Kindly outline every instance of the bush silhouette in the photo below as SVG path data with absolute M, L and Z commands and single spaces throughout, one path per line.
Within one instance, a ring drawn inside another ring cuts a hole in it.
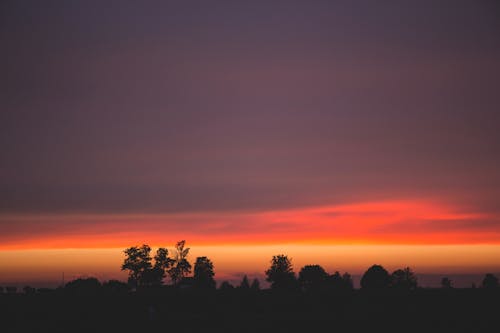
M 373 265 L 365 272 L 361 279 L 361 285 L 362 289 L 369 290 L 378 290 L 388 288 L 390 284 L 391 280 L 388 271 L 380 265 Z

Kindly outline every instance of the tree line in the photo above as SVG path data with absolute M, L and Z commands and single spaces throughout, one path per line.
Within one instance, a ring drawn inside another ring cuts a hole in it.
M 191 273 L 192 267 L 187 258 L 190 249 L 185 247 L 185 240 L 176 243 L 176 245 L 170 257 L 167 248 L 159 248 L 153 258 L 151 254 L 151 249 L 149 245 L 134 246 L 124 250 L 125 258 L 121 269 L 129 272 L 128 285 L 132 288 L 137 289 L 165 284 L 164 279 L 168 276 L 174 286 L 186 286 L 207 289 L 216 289 L 214 265 L 211 260 L 205 256 L 195 258 L 193 277 L 187 276 Z M 316 264 L 306 265 L 300 269 L 297 277 L 294 271 L 291 259 L 287 255 L 281 254 L 272 257 L 269 268 L 265 271 L 266 281 L 270 283 L 271 289 L 280 290 L 320 291 L 327 290 L 347 291 L 353 289 L 353 280 L 349 273 L 340 274 L 338 271 L 332 274 L 327 273 L 324 268 Z M 372 265 L 363 275 L 360 282 L 362 290 L 378 290 L 391 288 L 401 290 L 414 290 L 419 286 L 416 274 L 408 267 L 397 269 L 390 274 L 382 265 Z M 481 286 L 485 288 L 498 288 L 500 280 L 494 275 L 489 273 L 484 276 Z M 260 289 L 260 282 L 256 278 L 250 284 L 246 274 L 238 287 L 246 289 Z M 442 288 L 453 288 L 453 281 L 445 276 L 441 282 Z M 235 288 L 228 281 L 222 281 L 220 289 L 230 289 Z
M 171 286 L 179 288 L 216 289 L 215 272 L 213 262 L 206 256 L 196 257 L 193 268 L 188 259 L 190 248 L 186 247 L 186 242 L 183 240 L 176 243 L 174 248 L 171 252 L 166 248 L 160 247 L 153 256 L 150 246 L 146 244 L 127 248 L 123 251 L 125 255 L 121 270 L 129 272 L 127 283 L 115 280 L 111 280 L 102 284 L 95 278 L 80 278 L 69 282 L 64 286 L 66 290 L 94 290 L 100 287 L 112 291 L 119 291 L 138 290 L 165 285 L 165 279 L 169 278 Z M 270 283 L 270 288 L 274 290 L 288 291 L 321 292 L 326 291 L 347 292 L 354 289 L 352 276 L 346 272 L 342 274 L 337 271 L 330 275 L 322 266 L 315 264 L 306 265 L 300 269 L 297 275 L 294 271 L 292 261 L 287 255 L 280 254 L 272 257 L 269 268 L 265 270 L 266 281 Z M 407 267 L 398 269 L 390 273 L 381 265 L 376 264 L 368 268 L 361 277 L 360 284 L 362 290 L 382 290 L 386 289 L 401 290 L 414 290 L 418 288 L 418 278 L 411 268 Z M 255 278 L 251 283 L 245 274 L 238 286 L 233 286 L 229 281 L 222 281 L 219 290 L 230 290 L 236 288 L 246 290 L 260 290 L 260 281 Z M 480 286 L 486 289 L 494 289 L 499 288 L 499 278 L 491 273 L 486 273 Z M 445 289 L 453 288 L 453 281 L 447 277 L 443 277 L 441 281 L 441 287 Z M 17 288 L 10 286 L 5 288 L 0 286 L 0 294 L 6 293 L 10 294 L 17 293 Z M 24 294 L 31 294 L 37 292 L 35 288 L 27 286 L 23 288 Z M 40 288 L 39 292 L 50 291 L 46 288 Z

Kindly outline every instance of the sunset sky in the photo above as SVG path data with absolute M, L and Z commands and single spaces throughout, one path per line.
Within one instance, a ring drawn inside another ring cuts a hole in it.
M 407 265 L 424 274 L 481 274 L 500 271 L 500 5 L 495 0 L 461 1 L 1 1 L 0 12 L 0 283 L 59 283 L 63 271 L 68 279 L 80 276 L 126 279 L 120 268 L 124 247 L 145 243 L 170 248 L 183 238 L 192 249 L 190 261 L 203 254 L 213 259 L 218 279 L 262 274 L 273 254 L 290 254 L 297 272 L 305 264 L 319 263 L 331 272 L 338 270 L 359 274 L 377 262 L 391 270 Z

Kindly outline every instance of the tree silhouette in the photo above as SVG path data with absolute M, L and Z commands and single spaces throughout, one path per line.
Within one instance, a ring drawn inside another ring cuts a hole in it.
M 342 276 L 343 284 L 345 289 L 346 288 L 347 290 L 351 290 L 354 288 L 354 284 L 351 276 L 349 273 L 345 272 Z
M 3 294 L 4 290 L 4 289 L 1 285 L 0 287 L 0 294 Z
M 499 287 L 499 282 L 498 278 L 494 275 L 490 273 L 487 273 L 484 278 L 482 282 L 482 287 L 488 289 L 494 289 Z
M 319 265 L 306 265 L 300 270 L 299 274 L 298 281 L 302 289 L 306 291 L 315 290 L 319 289 L 325 286 L 325 283 L 328 277 L 328 273 Z
M 452 280 L 447 277 L 443 277 L 441 280 L 441 284 L 442 288 L 447 289 L 451 289 L 452 287 Z
M 413 290 L 417 288 L 417 278 L 412 270 L 408 267 L 403 269 L 399 269 L 393 272 L 391 276 L 391 286 L 398 289 Z
M 278 255 L 273 257 L 271 261 L 271 265 L 269 269 L 265 271 L 266 276 L 267 276 L 266 280 L 271 283 L 271 289 L 290 289 L 296 287 L 296 281 L 292 266 L 291 261 L 286 255 Z
M 136 246 L 128 248 L 124 250 L 126 257 L 121 269 L 130 271 L 128 280 L 130 285 L 134 288 L 161 285 L 164 277 L 165 277 L 165 270 L 169 268 L 172 264 L 173 260 L 168 257 L 168 250 L 164 248 L 160 248 L 156 251 L 154 267 L 152 263 L 152 259 L 150 255 L 151 249 L 146 243 L 139 247 Z
M 234 288 L 234 287 L 231 283 L 227 281 L 223 281 L 220 286 L 219 289 L 219 290 L 223 291 L 227 291 L 235 289 Z
M 252 282 L 250 287 L 251 289 L 251 290 L 255 291 L 259 291 L 260 289 L 260 283 L 258 279 L 256 277 Z
M 214 271 L 213 264 L 207 257 L 197 257 L 194 267 L 194 285 L 199 288 L 206 289 L 215 289 L 216 283 L 214 279 L 214 275 L 215 275 Z
M 239 286 L 240 289 L 244 290 L 248 290 L 250 289 L 250 285 L 247 275 L 244 275 L 241 282 Z
M 365 272 L 361 279 L 361 285 L 362 289 L 371 290 L 376 290 L 383 289 L 387 288 L 390 284 L 391 280 L 388 271 L 380 265 L 373 265 Z
M 65 290 L 71 292 L 85 295 L 94 294 L 100 290 L 101 286 L 100 282 L 95 277 L 90 277 L 88 278 L 80 278 L 73 280 L 69 282 L 65 285 Z
M 109 292 L 114 293 L 124 293 L 128 291 L 129 291 L 130 286 L 126 283 L 116 280 L 111 280 L 104 282 L 102 285 L 103 289 Z
M 185 248 L 185 240 L 176 243 L 175 253 L 172 266 L 167 271 L 174 285 L 178 285 L 181 280 L 188 274 L 191 272 L 191 265 L 188 261 L 187 258 L 190 248 Z
M 353 283 L 351 275 L 347 273 L 347 272 L 342 275 L 337 271 L 333 274 L 328 276 L 327 281 L 328 288 L 337 291 L 349 291 L 353 289 Z

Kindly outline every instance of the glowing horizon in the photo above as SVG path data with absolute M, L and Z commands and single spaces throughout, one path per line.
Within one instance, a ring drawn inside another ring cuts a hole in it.
M 0 236 L 0 250 L 46 248 L 98 248 L 121 247 L 145 243 L 160 247 L 167 239 L 171 241 L 185 239 L 193 244 L 206 245 L 230 244 L 234 245 L 251 244 L 257 245 L 283 243 L 328 244 L 500 244 L 500 231 L 497 227 L 498 216 L 479 212 L 465 212 L 450 205 L 420 200 L 400 200 L 310 207 L 256 212 L 218 212 L 163 214 L 89 214 L 23 215 L 0 216 L 5 221 L 12 222 L 9 230 Z M 38 225 L 44 225 L 27 234 L 15 231 L 25 230 Z

